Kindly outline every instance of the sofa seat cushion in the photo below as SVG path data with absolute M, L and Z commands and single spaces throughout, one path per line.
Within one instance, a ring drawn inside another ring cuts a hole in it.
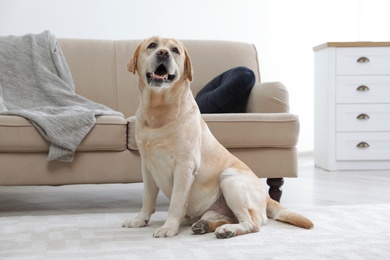
M 50 143 L 46 139 L 42 137 L 38 130 L 25 118 L 17 116 L 1 115 L 0 118 L 0 152 L 48 152 Z M 95 125 L 79 145 L 76 151 L 121 151 L 126 150 L 127 130 L 127 122 L 123 117 L 117 116 L 98 116 Z
M 242 114 L 203 114 L 202 116 L 208 125 L 210 130 L 221 144 L 227 148 L 257 148 L 261 147 L 274 148 L 281 148 L 292 147 L 296 145 L 298 141 L 299 131 L 299 119 L 297 115 L 286 113 L 246 113 Z
M 229 149 L 240 148 L 259 148 L 263 147 L 272 148 L 286 148 L 293 147 L 298 143 L 299 129 L 299 119 L 297 115 L 286 113 L 233 113 L 231 114 L 202 114 L 203 118 L 208 125 L 210 130 L 219 142 L 225 147 Z M 135 117 L 129 117 L 129 132 L 128 145 L 129 149 L 137 150 L 137 145 L 135 139 Z

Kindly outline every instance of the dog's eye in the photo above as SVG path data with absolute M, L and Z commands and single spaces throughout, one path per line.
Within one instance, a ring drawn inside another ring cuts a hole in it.
M 147 48 L 149 49 L 153 49 L 156 48 L 157 44 L 156 46 L 156 43 L 153 42 L 149 44 Z
M 178 54 L 180 54 L 179 50 L 177 50 L 179 49 L 175 47 L 171 50 L 175 53 Z

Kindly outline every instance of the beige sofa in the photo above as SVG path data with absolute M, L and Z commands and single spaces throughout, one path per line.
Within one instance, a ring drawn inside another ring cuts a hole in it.
M 104 104 L 123 113 L 126 117 L 110 116 L 101 116 L 97 118 L 97 123 L 79 146 L 72 163 L 46 160 L 49 144 L 26 119 L 16 116 L 0 116 L 0 185 L 51 185 L 142 182 L 140 156 L 137 150 L 134 134 L 134 115 L 138 105 L 137 78 L 126 70 L 126 65 L 139 42 L 138 40 L 122 40 L 118 41 L 102 40 L 60 39 L 59 42 L 71 70 L 77 93 L 97 102 Z M 183 40 L 192 60 L 194 72 L 192 87 L 194 95 L 211 79 L 227 69 L 238 66 L 247 66 L 255 72 L 257 82 L 251 93 L 247 107 L 247 114 L 202 114 L 217 139 L 234 154 L 248 164 L 259 177 L 268 179 L 271 196 L 279 200 L 284 177 L 297 177 L 297 161 L 296 148 L 299 132 L 299 121 L 297 116 L 289 113 L 288 92 L 281 83 L 260 83 L 259 58 L 255 46 L 251 44 L 234 42 L 202 40 Z

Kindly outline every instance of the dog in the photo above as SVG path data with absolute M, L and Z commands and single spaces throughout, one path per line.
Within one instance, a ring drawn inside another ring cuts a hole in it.
M 160 190 L 170 199 L 168 216 L 164 224 L 154 232 L 153 237 L 171 237 L 177 235 L 180 226 L 185 218 L 194 220 L 191 229 L 194 234 L 203 234 L 214 231 L 217 238 L 227 238 L 259 231 L 260 227 L 270 218 L 308 229 L 313 228 L 313 223 L 305 217 L 282 207 L 278 202 L 270 198 L 264 190 L 260 180 L 249 167 L 232 154 L 217 141 L 202 118 L 190 88 L 193 75 L 191 60 L 183 44 L 177 40 L 156 36 L 145 40 L 138 45 L 133 56 L 127 66 L 128 71 L 138 75 L 138 83 L 140 104 L 136 114 L 136 138 L 142 161 L 142 173 L 144 185 L 143 205 L 139 214 L 133 219 L 126 220 L 122 225 L 129 228 L 146 226 L 155 210 L 157 196 Z

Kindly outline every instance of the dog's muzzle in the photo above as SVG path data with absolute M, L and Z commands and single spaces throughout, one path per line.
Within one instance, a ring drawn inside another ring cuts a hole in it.
M 175 77 L 175 75 L 171 74 L 169 74 L 167 69 L 165 65 L 163 63 L 161 64 L 160 64 L 154 72 L 150 72 L 146 74 L 147 81 L 149 85 L 158 86 L 160 86 L 164 84 L 169 84 Z

